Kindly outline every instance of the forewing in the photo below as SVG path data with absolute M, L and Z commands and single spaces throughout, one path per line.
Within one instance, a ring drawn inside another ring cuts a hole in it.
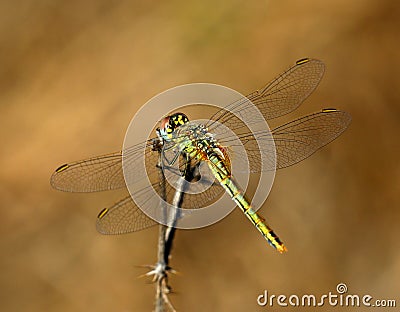
M 289 113 L 294 110 L 315 90 L 323 76 L 325 68 L 323 62 L 315 59 L 303 59 L 298 61 L 290 68 L 278 76 L 263 88 L 247 95 L 245 98 L 240 99 L 214 114 L 208 124 L 208 128 L 213 132 L 213 128 L 218 126 L 218 122 L 223 124 L 227 127 L 232 130 L 243 128 L 243 123 L 240 119 L 248 120 L 251 123 L 261 122 L 253 113 L 254 112 L 251 108 L 254 104 L 261 113 L 265 120 L 276 118 Z
M 56 189 L 63 191 L 74 192 L 92 192 L 110 190 L 126 187 L 122 166 L 122 151 L 94 157 L 60 166 L 53 174 L 50 181 L 51 185 Z M 150 174 L 155 170 L 158 158 L 158 153 L 152 150 L 152 140 L 139 144 L 124 151 L 124 155 L 126 164 L 130 168 L 134 168 L 142 162 L 144 157 Z M 135 175 L 135 172 L 127 172 L 128 175 Z M 135 176 L 135 179 L 144 178 Z

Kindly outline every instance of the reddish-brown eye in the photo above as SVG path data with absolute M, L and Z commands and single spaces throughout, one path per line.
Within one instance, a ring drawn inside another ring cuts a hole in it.
M 162 129 L 166 129 L 169 125 L 169 121 L 170 117 L 168 116 L 164 118 L 163 118 L 160 123 L 160 128 Z

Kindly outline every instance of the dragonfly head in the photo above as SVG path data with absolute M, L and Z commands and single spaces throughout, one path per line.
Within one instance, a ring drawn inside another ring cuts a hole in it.
M 173 133 L 175 129 L 182 125 L 186 124 L 189 120 L 187 116 L 185 114 L 181 113 L 176 113 L 163 118 L 160 122 L 160 127 L 158 131 L 164 140 L 168 141 L 172 139 L 173 137 Z

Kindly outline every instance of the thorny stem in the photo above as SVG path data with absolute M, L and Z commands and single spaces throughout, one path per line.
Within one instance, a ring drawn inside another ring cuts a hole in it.
M 172 216 L 167 218 L 173 223 L 167 226 L 162 224 L 160 225 L 158 247 L 158 261 L 155 269 L 156 287 L 156 307 L 155 311 L 158 312 L 164 311 L 165 306 L 168 306 L 169 310 L 174 311 L 175 310 L 168 298 L 171 288 L 168 284 L 168 274 L 169 272 L 173 273 L 174 271 L 169 265 L 169 261 L 176 229 L 175 227 L 176 223 L 179 218 L 179 209 L 177 209 Z M 182 200 L 184 194 L 182 190 L 183 182 L 180 182 L 173 198 L 173 206 L 177 208 Z M 184 181 L 183 177 L 180 181 Z M 163 183 L 165 183 L 164 179 Z
M 166 239 L 165 241 L 167 227 L 160 223 L 159 228 L 158 248 L 157 263 L 155 270 L 156 288 L 156 294 L 155 311 L 158 312 L 164 311 L 165 304 L 167 297 L 166 297 L 169 290 L 168 282 L 167 277 L 167 265 L 169 256 L 166 253 Z M 161 152 L 159 149 L 159 160 L 158 164 L 159 172 L 159 176 L 161 195 L 164 201 L 166 197 L 165 180 L 165 176 L 162 169 L 161 164 Z M 164 202 L 161 202 L 160 205 L 164 212 L 166 211 Z
M 185 176 L 178 180 L 172 204 L 172 205 L 178 209 L 174 209 L 170 213 L 166 208 L 166 179 L 162 167 L 162 155 L 160 146 L 158 144 L 159 159 L 158 163 L 160 187 L 161 195 L 164 200 L 160 205 L 164 215 L 164 223 L 169 225 L 160 224 L 159 229 L 158 250 L 157 263 L 153 269 L 148 275 L 154 275 L 154 279 L 156 283 L 156 290 L 155 311 L 160 312 L 165 311 L 165 306 L 171 311 L 176 311 L 169 300 L 168 295 L 171 289 L 168 283 L 168 272 L 174 273 L 174 270 L 169 265 L 169 261 L 176 229 L 175 227 L 176 223 L 180 216 L 180 209 L 184 193 L 184 186 Z M 169 213 L 173 215 L 168 215 Z

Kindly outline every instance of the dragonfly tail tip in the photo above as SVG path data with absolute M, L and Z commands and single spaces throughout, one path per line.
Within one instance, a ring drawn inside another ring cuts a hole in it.
M 279 246 L 278 247 L 277 249 L 280 254 L 282 254 L 288 251 L 286 247 L 287 246 L 284 246 L 283 244 Z

